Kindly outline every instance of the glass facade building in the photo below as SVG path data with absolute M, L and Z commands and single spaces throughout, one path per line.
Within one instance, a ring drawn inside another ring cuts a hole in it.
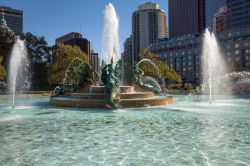
M 227 4 L 227 0 L 206 0 L 205 2 L 206 20 L 206 27 L 210 29 L 210 31 L 213 27 L 213 18 L 215 14 L 216 13 L 217 13 L 222 6 L 226 6 Z
M 4 13 L 4 17 L 7 23 L 7 26 L 16 34 L 21 34 L 23 31 L 23 11 L 14 9 L 8 7 L 2 6 L 0 6 L 0 12 L 3 12 Z
M 229 10 L 228 17 L 228 27 L 231 28 L 239 28 L 246 27 L 250 26 L 250 0 L 227 0 L 227 6 Z
M 169 37 L 177 37 L 189 34 L 200 33 L 205 29 L 205 0 L 169 0 L 168 8 L 169 10 Z

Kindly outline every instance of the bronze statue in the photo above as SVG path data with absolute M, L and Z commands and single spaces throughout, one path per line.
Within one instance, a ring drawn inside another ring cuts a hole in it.
M 154 86 L 147 84 L 142 81 L 142 77 L 144 76 L 144 72 L 139 68 L 138 64 L 135 64 L 133 67 L 133 82 L 139 86 L 141 88 L 148 91 L 152 91 L 157 94 L 162 94 L 161 89 L 158 88 Z
M 94 69 L 87 63 L 82 64 L 84 65 L 80 65 L 76 67 L 74 67 L 74 73 L 77 75 L 78 79 L 78 87 L 80 88 L 88 85 L 92 85 L 96 84 L 97 80 L 98 80 L 98 76 Z
M 77 86 L 75 85 L 60 85 L 62 86 L 57 86 L 54 91 L 52 91 L 51 97 L 57 97 L 61 95 L 65 95 L 66 94 L 74 91 L 77 90 Z
M 105 90 L 108 95 L 107 103 L 108 103 L 107 107 L 116 108 L 118 107 L 114 100 L 119 90 L 119 85 L 123 77 L 124 73 L 123 67 L 123 63 L 120 59 L 114 69 L 113 66 L 113 57 L 110 64 L 106 65 L 104 61 L 102 61 L 102 72 L 101 77 L 102 83 L 105 87 Z

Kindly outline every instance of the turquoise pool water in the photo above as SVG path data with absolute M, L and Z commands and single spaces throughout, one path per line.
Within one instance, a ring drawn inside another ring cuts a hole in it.
M 249 96 L 239 96 L 235 98 L 226 98 L 218 99 L 215 103 L 211 104 L 201 101 L 198 96 L 193 96 L 191 101 L 185 96 L 175 96 L 175 104 L 169 107 L 162 107 L 135 109 L 113 111 L 63 108 L 53 108 L 48 103 L 49 97 L 38 97 L 17 100 L 17 106 L 15 110 L 11 109 L 9 100 L 0 99 L 0 165 L 95 165 L 213 165 L 250 165 L 250 101 Z

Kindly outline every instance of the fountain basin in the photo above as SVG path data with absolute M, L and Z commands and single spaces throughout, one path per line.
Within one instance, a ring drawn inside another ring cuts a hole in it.
M 54 106 L 64 107 L 87 108 L 106 108 L 108 103 L 107 100 L 108 96 L 105 92 L 103 86 L 89 86 L 81 89 L 76 92 L 68 94 L 67 96 L 51 97 L 50 100 L 50 104 Z M 136 92 L 134 86 L 120 86 L 120 93 L 118 93 L 115 99 L 115 103 L 121 108 L 136 108 L 141 107 L 158 106 L 169 105 L 173 103 L 173 97 L 171 96 L 155 96 L 154 92 L 146 91 L 138 91 L 138 87 Z

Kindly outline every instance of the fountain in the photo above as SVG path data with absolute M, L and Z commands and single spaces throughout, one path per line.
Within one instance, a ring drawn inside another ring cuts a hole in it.
M 71 67 L 73 63 L 74 62 L 78 60 L 79 61 L 83 64 L 84 64 L 83 60 L 77 57 L 78 58 L 74 58 L 70 63 L 67 69 L 66 70 L 63 81 L 63 84 L 66 84 L 67 78 Z
M 224 94 L 231 95 L 236 92 L 233 92 L 233 89 L 239 89 L 235 86 L 248 82 L 250 79 L 250 73 L 246 71 L 238 72 L 230 72 L 229 68 L 226 64 L 217 41 L 214 33 L 210 33 L 206 28 L 204 35 L 203 47 L 202 52 L 202 72 L 203 80 L 202 84 L 201 89 L 202 94 L 207 95 L 209 95 L 209 101 L 211 104 L 214 99 L 215 101 L 216 95 L 220 95 Z
M 143 72 L 139 67 L 139 63 L 146 62 L 154 66 L 160 75 L 159 69 L 152 61 L 145 59 L 134 65 L 133 69 L 134 85 L 132 86 L 120 86 L 124 75 L 123 62 L 120 58 L 118 29 L 119 25 L 118 17 L 112 4 L 109 3 L 105 8 L 104 15 L 104 24 L 102 44 L 102 57 L 101 78 L 97 75 L 89 64 L 83 63 L 77 67 L 79 69 L 74 71 L 77 76 L 78 74 L 78 81 L 77 85 L 67 85 L 66 82 L 68 70 L 72 65 L 72 61 L 67 70 L 63 81 L 63 85 L 56 88 L 52 94 L 50 101 L 51 105 L 57 106 L 68 107 L 95 108 L 110 108 L 114 109 L 121 108 L 125 108 L 146 107 L 164 105 L 172 104 L 174 99 L 170 96 L 166 96 L 162 95 L 162 91 L 157 81 L 150 77 L 145 77 Z M 101 81 L 101 84 L 96 84 Z M 150 81 L 153 84 L 149 84 Z
M 206 29 L 204 35 L 203 47 L 202 52 L 202 76 L 203 80 L 202 87 L 202 93 L 204 94 L 208 94 L 210 103 L 211 103 L 213 98 L 213 94 L 218 94 L 223 89 L 225 89 L 222 87 L 227 87 L 227 91 L 230 91 L 230 82 L 226 82 L 226 81 L 222 82 L 218 82 L 212 81 L 217 77 L 228 73 L 229 71 L 222 56 L 219 45 L 214 34 L 210 33 L 208 29 Z
M 9 71 L 9 76 L 8 80 L 9 90 L 10 94 L 12 94 L 12 106 L 14 109 L 15 105 L 15 99 L 16 89 L 17 85 L 19 86 L 17 87 L 29 86 L 27 83 L 27 76 L 25 75 L 25 71 L 27 71 L 29 64 L 28 60 L 27 59 L 27 53 L 24 41 L 20 40 L 21 39 L 17 36 L 10 58 Z M 18 85 L 20 82 L 22 85 Z
M 165 91 L 166 89 L 165 82 L 164 78 L 163 78 L 161 73 L 158 67 L 152 60 L 144 58 L 145 59 L 140 60 L 137 64 L 138 64 L 138 66 L 143 63 L 144 63 L 148 64 L 152 66 L 156 69 L 158 78 L 160 78 L 161 84 L 163 86 L 160 86 L 158 82 L 153 78 L 151 78 L 148 76 L 145 77 L 147 78 L 143 78 L 147 83 L 148 81 L 152 83 L 156 86 L 159 87 L 163 92 L 163 90 Z
M 102 55 L 101 59 L 103 59 L 106 63 L 110 63 L 112 57 L 114 61 L 114 64 L 116 64 L 120 58 L 120 54 L 119 37 L 119 20 L 114 7 L 110 2 L 108 5 L 106 5 L 104 13 L 104 25 L 102 39 Z

